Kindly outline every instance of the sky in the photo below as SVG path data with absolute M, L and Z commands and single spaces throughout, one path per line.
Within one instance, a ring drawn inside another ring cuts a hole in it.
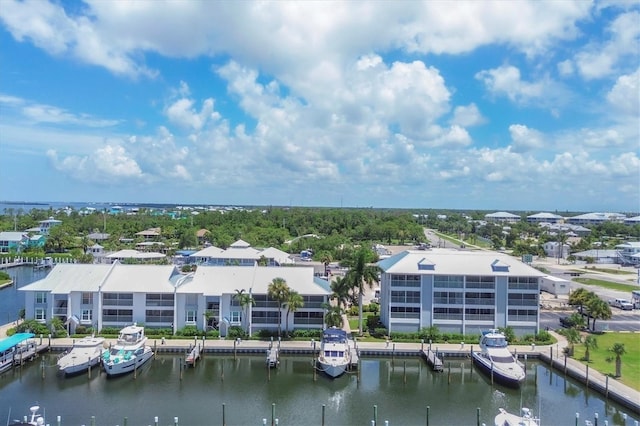
M 84 1 L 0 0 L 0 200 L 231 205 L 256 205 L 557 211 L 640 212 L 640 1 L 301 1 Z

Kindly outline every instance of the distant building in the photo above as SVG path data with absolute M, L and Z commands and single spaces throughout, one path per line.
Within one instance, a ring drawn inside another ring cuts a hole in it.
M 28 247 L 29 243 L 29 237 L 27 233 L 14 231 L 6 231 L 4 232 L 0 232 L 0 253 L 5 253 L 14 252 L 19 253 Z
M 610 222 L 623 223 L 627 217 L 625 215 L 618 213 L 587 213 L 585 214 L 579 215 L 567 218 L 566 221 L 567 223 L 580 225 L 594 225 L 601 224 L 606 222 Z
M 521 216 L 506 212 L 494 212 L 496 213 L 485 214 L 485 220 L 493 222 L 497 222 L 516 223 L 521 221 Z
M 161 235 L 161 229 L 159 228 L 152 228 L 139 232 L 135 234 L 136 236 L 143 237 L 145 241 L 156 241 Z
M 557 241 L 549 241 L 543 244 L 543 249 L 547 257 L 554 258 L 561 258 L 565 259 L 569 256 L 570 248 L 569 244 L 562 244 Z
M 623 222 L 627 225 L 633 225 L 640 224 L 640 216 L 634 216 L 636 217 L 626 218 Z
M 628 242 L 626 243 L 617 245 L 616 247 L 618 256 L 621 264 L 640 265 L 640 242 Z
M 592 249 L 584 251 L 571 254 L 579 261 L 586 261 L 594 263 L 609 264 L 620 263 L 619 254 L 617 250 L 605 249 Z
M 565 279 L 553 276 L 547 275 L 542 277 L 540 283 L 540 290 L 544 291 L 557 296 L 564 295 L 568 295 L 570 292 L 570 281 Z
M 527 223 L 548 223 L 552 224 L 564 222 L 564 217 L 555 214 L 543 212 L 527 216 Z
M 50 229 L 63 223 L 62 222 L 62 221 L 54 219 L 52 216 L 47 219 L 39 222 L 39 232 L 44 235 L 48 235 L 50 231 Z
M 267 266 L 278 266 L 286 264 L 293 264 L 294 262 L 288 253 L 272 247 L 262 250 L 251 247 L 250 244 L 242 240 L 237 240 L 225 250 L 214 246 L 207 247 L 192 254 L 191 257 L 196 259 L 196 263 L 215 266 L 254 266 L 263 260 Z

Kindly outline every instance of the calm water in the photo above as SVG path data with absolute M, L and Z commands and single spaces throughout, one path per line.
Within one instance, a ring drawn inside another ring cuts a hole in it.
M 598 413 L 601 426 L 606 419 L 610 425 L 622 425 L 625 410 L 548 369 L 546 365 L 529 362 L 527 383 L 518 391 L 493 385 L 467 362 L 452 362 L 451 384 L 447 373 L 433 373 L 419 358 L 374 359 L 363 359 L 360 382 L 354 372 L 333 380 L 318 374 L 315 382 L 310 357 L 284 357 L 279 369 L 271 371 L 270 379 L 262 357 L 224 357 L 209 354 L 197 367 L 185 370 L 180 381 L 180 358 L 172 355 L 162 355 L 151 361 L 140 371 L 136 379 L 131 375 L 110 379 L 95 370 L 91 380 L 85 375 L 65 379 L 55 374 L 55 355 L 47 354 L 21 370 L 17 369 L 0 376 L 0 419 L 18 418 L 27 413 L 29 406 L 37 403 L 45 409 L 50 423 L 55 425 L 55 416 L 61 415 L 63 425 L 90 424 L 91 416 L 95 416 L 97 425 L 122 425 L 126 416 L 129 425 L 149 425 L 157 415 L 161 425 L 173 424 L 173 416 L 178 416 L 180 425 L 206 425 L 222 423 L 222 404 L 226 404 L 225 413 L 228 425 L 260 425 L 265 417 L 270 425 L 272 403 L 280 425 L 320 425 L 322 420 L 322 404 L 326 404 L 325 425 L 370 425 L 376 404 L 379 424 L 388 419 L 391 425 L 426 425 L 426 407 L 430 405 L 430 425 L 476 425 L 476 407 L 481 408 L 480 421 L 490 426 L 500 406 L 514 412 L 524 405 L 541 416 L 543 425 L 575 425 L 575 412 L 580 412 L 580 425 Z M 634 419 L 630 416 L 626 424 L 632 425 Z M 42 379 L 43 364 L 46 375 Z
M 0 325 L 17 320 L 20 309 L 24 307 L 25 299 L 24 292 L 18 291 L 18 288 L 26 285 L 43 278 L 47 275 L 50 269 L 42 269 L 36 270 L 31 266 L 23 266 L 5 269 L 1 269 L 10 275 L 14 281 L 14 285 L 0 290 Z

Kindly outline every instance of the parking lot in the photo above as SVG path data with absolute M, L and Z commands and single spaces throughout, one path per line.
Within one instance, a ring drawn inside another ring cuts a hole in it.
M 596 331 L 619 331 L 640 332 L 640 310 L 624 311 L 612 307 L 612 318 L 609 320 L 596 320 Z M 562 317 L 568 316 L 577 311 L 573 309 L 564 311 L 550 311 L 544 310 L 540 312 L 540 326 L 542 330 L 548 328 L 553 330 L 561 328 L 560 319 Z

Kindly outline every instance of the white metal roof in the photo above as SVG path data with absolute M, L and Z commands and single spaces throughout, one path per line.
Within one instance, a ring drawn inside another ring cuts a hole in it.
M 129 292 L 133 293 L 137 292 L 150 293 L 157 292 L 161 293 L 166 292 L 173 292 L 174 286 L 175 276 L 180 274 L 174 265 L 127 265 L 119 264 L 111 271 L 102 288 L 102 292 Z
M 138 259 L 155 259 L 167 257 L 164 254 L 155 252 L 139 252 L 138 250 L 126 249 L 107 255 L 106 258 L 117 259 L 131 258 Z
M 190 256 L 193 257 L 209 257 L 216 256 L 221 253 L 225 251 L 224 250 L 218 247 L 214 246 L 210 246 L 191 254 Z
M 477 275 L 490 276 L 494 275 L 507 276 L 533 276 L 540 277 L 546 275 L 513 257 L 503 253 L 491 251 L 472 251 L 434 248 L 429 250 L 411 250 L 399 253 L 377 263 L 387 273 L 398 273 L 436 275 Z M 428 269 L 425 265 L 429 265 Z
M 46 277 L 28 285 L 21 287 L 20 290 L 25 291 L 50 291 L 55 294 L 67 294 L 74 291 L 87 292 L 93 292 L 98 291 L 99 286 L 104 280 L 109 270 L 116 265 L 98 264 L 56 264 Z
M 197 293 L 212 296 L 235 293 L 236 290 L 245 289 L 248 293 L 250 289 L 253 294 L 267 294 L 269 284 L 276 278 L 283 278 L 288 286 L 302 295 L 328 295 L 332 293 L 314 282 L 314 267 L 265 267 L 257 266 L 253 267 L 239 266 L 199 266 L 191 279 L 187 280 L 178 288 L 177 293 Z
M 26 234 L 22 232 L 10 231 L 6 231 L 4 232 L 0 232 L 0 241 L 14 241 L 18 242 L 25 238 L 28 238 L 27 234 Z

